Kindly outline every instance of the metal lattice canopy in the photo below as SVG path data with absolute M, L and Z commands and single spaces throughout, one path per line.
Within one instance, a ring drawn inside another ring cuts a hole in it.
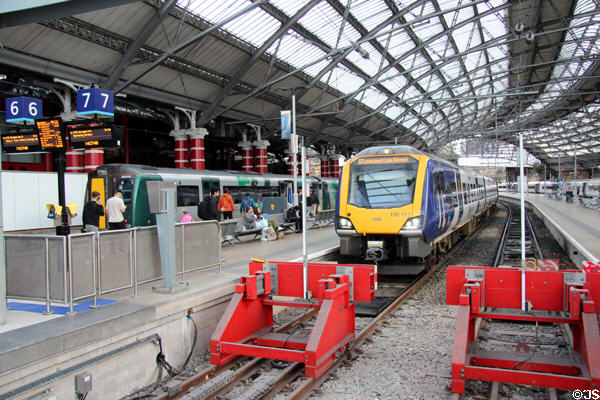
M 377 142 L 394 141 L 432 151 L 461 138 L 484 138 L 516 144 L 519 131 L 524 133 L 526 149 L 554 169 L 561 158 L 564 166 L 576 155 L 580 169 L 600 166 L 599 100 L 600 80 L 600 4 L 598 0 L 414 0 L 156 0 L 134 1 L 97 0 L 93 2 L 73 2 L 63 10 L 50 7 L 0 14 L 1 64 L 65 78 L 98 83 L 101 87 L 156 101 L 200 110 L 199 127 L 221 116 L 244 121 L 276 118 L 282 109 L 290 108 L 291 88 L 296 96 L 299 132 L 312 143 L 328 143 L 355 150 Z

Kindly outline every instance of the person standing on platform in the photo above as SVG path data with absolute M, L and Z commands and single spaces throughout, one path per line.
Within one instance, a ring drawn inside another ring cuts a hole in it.
M 206 196 L 208 197 L 204 199 L 207 203 L 207 220 L 213 220 L 220 221 L 220 212 L 218 206 L 218 200 L 220 192 L 218 188 L 212 188 L 210 192 L 210 196 Z
M 224 220 L 232 219 L 233 215 L 234 207 L 234 202 L 232 197 L 229 193 L 229 188 L 224 188 L 224 192 L 219 200 L 218 204 L 218 208 L 221 212 Z
M 317 190 L 313 190 L 307 202 L 310 206 L 311 212 L 312 217 L 316 217 L 318 207 L 320 203 L 319 199 L 318 192 Z
M 250 206 L 255 209 L 256 205 L 255 200 L 251 198 L 249 193 L 246 193 L 244 198 L 242 200 L 240 206 L 240 213 L 245 213 L 245 210 Z
M 91 199 L 85 205 L 83 210 L 83 214 L 82 218 L 85 232 L 90 232 L 99 233 L 99 217 L 104 215 L 104 207 L 102 206 L 102 202 L 100 198 L 100 193 L 94 190 L 91 194 Z
M 126 229 L 123 213 L 127 209 L 122 199 L 123 191 L 117 190 L 114 195 L 114 196 L 107 200 L 106 211 L 108 215 L 109 230 Z

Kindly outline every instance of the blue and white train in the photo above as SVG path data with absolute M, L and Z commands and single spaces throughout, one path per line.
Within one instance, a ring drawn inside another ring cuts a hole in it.
M 460 236 L 472 233 L 479 218 L 488 212 L 496 203 L 498 196 L 497 184 L 494 180 L 409 146 L 392 145 L 367 148 L 345 163 L 340 177 L 336 217 L 336 231 L 340 238 L 340 251 L 342 255 L 359 257 L 368 261 L 424 259 L 448 251 Z

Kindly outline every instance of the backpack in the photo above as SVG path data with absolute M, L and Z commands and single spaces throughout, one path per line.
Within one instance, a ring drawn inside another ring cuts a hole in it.
M 202 200 L 198 205 L 198 216 L 203 220 L 208 220 L 209 216 L 208 215 L 208 205 L 206 200 Z

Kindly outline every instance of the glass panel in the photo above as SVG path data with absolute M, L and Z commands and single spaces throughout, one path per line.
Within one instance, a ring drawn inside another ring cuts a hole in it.
M 352 164 L 350 171 L 349 204 L 365 208 L 381 208 L 400 207 L 411 203 L 413 199 L 415 181 L 418 167 L 418 162 L 411 157 L 403 157 L 394 156 L 390 157 L 375 157 L 361 158 Z

